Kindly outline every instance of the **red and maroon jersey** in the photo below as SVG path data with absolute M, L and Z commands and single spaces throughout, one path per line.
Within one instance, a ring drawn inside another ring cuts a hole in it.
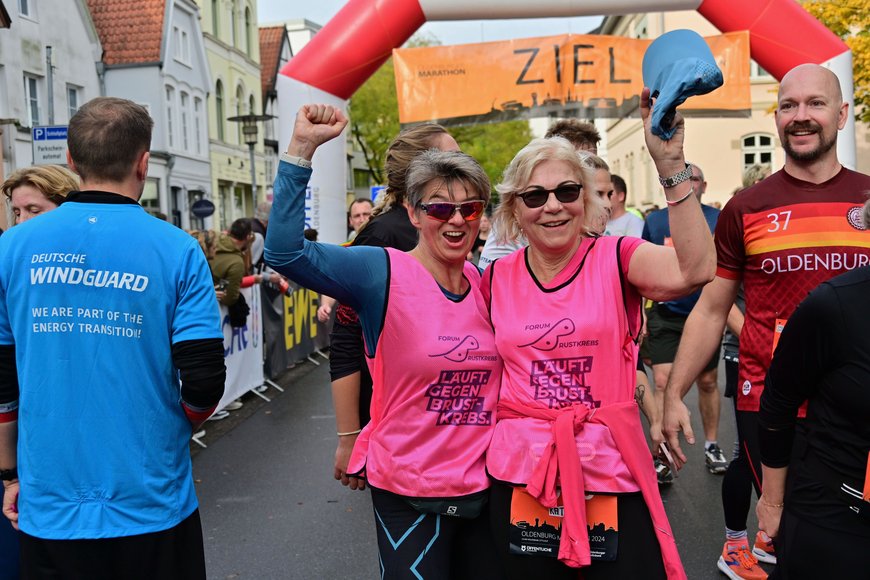
M 835 177 L 822 184 L 814 184 L 796 179 L 782 170 L 754 186 L 736 195 L 725 207 L 720 215 L 715 237 L 718 264 L 717 275 L 732 280 L 742 279 L 746 298 L 745 323 L 740 337 L 738 399 L 738 410 L 757 411 L 766 373 L 778 338 L 789 316 L 808 293 L 822 282 L 848 270 L 870 264 L 870 232 L 861 223 L 862 207 L 870 187 L 870 177 L 844 168 Z

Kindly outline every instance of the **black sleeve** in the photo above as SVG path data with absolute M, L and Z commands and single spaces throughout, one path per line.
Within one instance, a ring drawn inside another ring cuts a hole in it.
M 0 345 L 0 405 L 11 403 L 18 400 L 19 396 L 19 387 L 16 360 L 16 349 L 15 345 Z
M 223 394 L 226 377 L 223 343 L 223 339 L 202 339 L 178 342 L 172 346 L 172 357 L 174 365 L 179 369 L 181 380 L 181 395 L 184 403 L 195 408 L 206 409 L 214 407 L 220 400 Z
M 790 458 L 799 407 L 817 391 L 824 375 L 833 367 L 839 333 L 836 329 L 843 327 L 834 288 L 827 284 L 822 284 L 801 303 L 789 319 L 783 331 L 765 380 L 765 388 L 761 397 L 759 417 L 759 431 L 761 458 L 765 465 L 776 468 L 788 466 Z

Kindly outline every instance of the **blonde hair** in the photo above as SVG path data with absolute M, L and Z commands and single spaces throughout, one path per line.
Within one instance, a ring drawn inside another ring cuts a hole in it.
M 193 230 L 189 233 L 198 241 L 201 248 L 207 259 L 210 260 L 214 258 L 217 250 L 217 241 L 218 237 L 214 231 L 208 230 Z
M 11 200 L 13 191 L 19 187 L 29 185 L 39 190 L 51 202 L 59 206 L 65 201 L 68 193 L 79 189 L 79 181 L 76 175 L 64 167 L 57 165 L 43 165 L 20 169 L 12 173 L 4 182 L 0 188 L 7 199 Z
M 504 171 L 501 182 L 495 187 L 501 198 L 500 206 L 494 211 L 493 227 L 498 233 L 497 241 L 501 243 L 517 241 L 521 233 L 514 211 L 517 203 L 522 203 L 518 196 L 528 185 L 532 173 L 539 164 L 545 161 L 561 161 L 569 166 L 578 182 L 583 186 L 582 195 L 585 210 L 590 199 L 587 193 L 588 185 L 594 182 L 594 170 L 585 164 L 569 141 L 561 137 L 535 139 L 519 151 Z

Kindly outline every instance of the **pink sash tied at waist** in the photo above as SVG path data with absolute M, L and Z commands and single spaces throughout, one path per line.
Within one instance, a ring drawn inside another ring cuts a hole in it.
M 685 580 L 686 576 L 658 489 L 656 477 L 645 440 L 637 435 L 643 433 L 637 406 L 633 401 L 609 405 L 590 411 L 585 405 L 577 404 L 557 409 L 503 400 L 498 403 L 498 420 L 529 417 L 552 422 L 552 436 L 539 459 L 527 484 L 526 491 L 546 507 L 557 507 L 557 478 L 560 482 L 564 501 L 564 514 L 558 559 L 570 567 L 583 567 L 591 564 L 585 501 L 585 483 L 582 466 L 576 446 L 575 436 L 587 422 L 605 425 L 609 430 L 622 458 L 639 487 L 649 511 L 659 543 L 668 580 Z

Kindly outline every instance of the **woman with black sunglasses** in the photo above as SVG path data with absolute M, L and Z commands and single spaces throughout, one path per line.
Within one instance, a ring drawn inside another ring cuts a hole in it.
M 691 171 L 683 156 L 683 121 L 677 115 L 675 137 L 666 142 L 650 134 L 650 90 L 644 89 L 641 101 L 647 147 L 660 175 L 669 208 L 674 247 L 655 246 L 636 238 L 596 237 L 586 226 L 594 207 L 593 178 L 568 142 L 558 138 L 534 140 L 515 156 L 497 187 L 503 203 L 496 211 L 495 228 L 504 236 L 524 235 L 529 246 L 493 263 L 484 274 L 483 292 L 489 303 L 498 350 L 504 361 L 495 432 L 487 457 L 487 470 L 494 479 L 490 504 L 493 532 L 509 578 L 576 579 L 582 566 L 582 578 L 686 578 L 657 488 L 656 476 L 640 422 L 636 400 L 637 337 L 640 331 L 641 295 L 662 301 L 681 296 L 713 279 L 715 263 L 712 239 L 690 181 Z
M 373 384 L 371 420 L 357 436 L 347 472 L 353 477 L 363 478 L 372 491 L 382 578 L 500 578 L 499 565 L 486 514 L 489 482 L 483 460 L 491 436 L 501 367 L 484 301 L 479 289 L 480 271 L 465 260 L 490 195 L 490 182 L 480 165 L 464 153 L 429 150 L 414 158 L 406 174 L 407 214 L 419 234 L 419 243 L 408 253 L 389 248 L 332 246 L 304 241 L 304 191 L 311 173 L 311 160 L 317 147 L 341 134 L 348 121 L 340 110 L 327 105 L 305 105 L 297 114 L 293 135 L 279 168 L 266 242 L 265 260 L 277 271 L 304 286 L 336 298 L 359 313 Z

